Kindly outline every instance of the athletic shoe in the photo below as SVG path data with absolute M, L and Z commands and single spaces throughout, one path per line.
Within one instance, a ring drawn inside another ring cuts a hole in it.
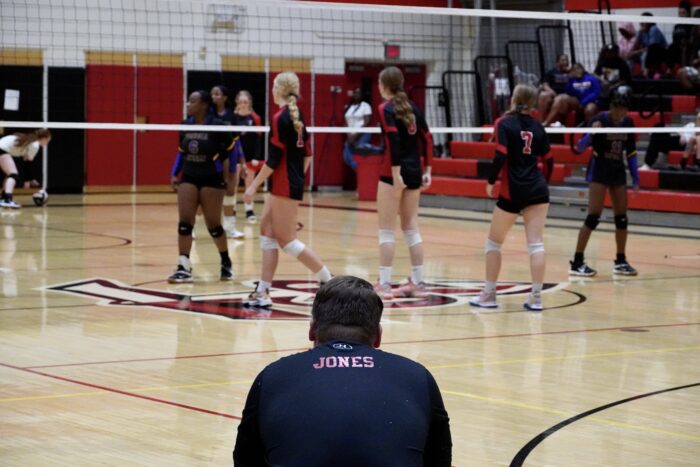
M 561 123 L 562 122 L 557 121 L 553 122 L 548 126 L 551 128 L 562 128 L 566 126 Z
M 638 275 L 637 270 L 632 267 L 627 261 L 620 263 L 615 263 L 613 270 L 613 273 L 617 275 L 634 276 Z
M 487 291 L 482 290 L 478 296 L 473 298 L 469 301 L 469 304 L 476 307 L 489 308 L 497 308 L 496 295 L 495 291 L 490 293 L 485 292 Z
M 250 210 L 246 211 L 246 218 L 249 223 L 253 224 L 257 222 L 257 218 L 253 210 Z
M 236 239 L 240 239 L 245 237 L 245 235 L 243 232 L 239 231 L 234 227 L 232 227 L 225 230 L 228 238 Z
M 569 273 L 570 275 L 588 277 L 592 277 L 596 275 L 597 271 L 591 268 L 585 263 L 577 264 L 570 260 L 570 268 Z
M 269 289 L 262 292 L 254 291 L 249 295 L 247 300 L 244 301 L 244 306 L 251 307 L 270 307 L 273 303 L 270 297 Z
M 646 163 L 644 164 L 638 168 L 638 170 L 643 171 L 647 170 L 651 170 L 651 169 L 650 165 L 649 167 Z
M 413 297 L 422 298 L 426 297 L 428 294 L 426 289 L 426 284 L 422 281 L 417 284 L 413 283 L 411 279 L 409 278 L 407 283 L 399 287 L 393 291 L 393 296 L 397 298 L 409 298 Z
M 168 277 L 168 283 L 192 283 L 193 281 L 191 270 L 187 270 L 184 266 L 178 265 L 177 269 L 173 274 Z
M 232 264 L 227 266 L 222 264 L 221 266 L 220 275 L 220 280 L 223 281 L 232 281 L 234 278 L 234 273 Z
M 528 300 L 524 304 L 524 308 L 531 311 L 542 311 L 543 307 L 540 293 L 533 293 L 535 292 L 529 294 Z
M 2 207 L 14 209 L 18 209 L 22 206 L 20 204 L 16 202 L 12 199 L 4 199 L 0 200 L 0 207 Z
M 378 281 L 374 286 L 375 291 L 382 300 L 392 300 L 394 297 L 391 286 L 390 284 L 386 283 L 383 284 Z

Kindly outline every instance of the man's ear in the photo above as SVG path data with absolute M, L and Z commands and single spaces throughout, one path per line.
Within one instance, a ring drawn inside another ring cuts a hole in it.
M 382 334 L 383 330 L 381 324 L 379 324 L 373 345 L 374 348 L 379 348 L 381 344 Z
M 311 320 L 310 323 L 309 327 L 308 336 L 309 340 L 313 342 L 316 342 L 316 325 L 315 321 Z

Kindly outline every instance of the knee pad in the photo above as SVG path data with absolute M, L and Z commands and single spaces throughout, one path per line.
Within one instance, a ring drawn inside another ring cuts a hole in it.
M 488 239 L 486 240 L 485 249 L 485 253 L 494 252 L 500 252 L 501 248 L 501 244 L 492 241 L 492 240 Z
M 16 184 L 19 184 L 19 178 L 18 173 L 13 173 L 6 176 L 9 178 L 11 178 L 15 180 Z
M 216 238 L 221 237 L 225 233 L 224 229 L 221 225 L 217 225 L 219 226 L 209 229 L 208 230 L 211 237 Z
M 193 225 L 185 222 L 179 222 L 178 227 L 178 234 L 181 236 L 191 236 L 192 234 L 193 229 Z
M 418 230 L 404 230 L 403 233 L 404 238 L 409 248 L 422 242 L 421 236 Z
M 279 248 L 279 246 L 278 242 L 274 239 L 273 238 L 261 235 L 260 238 L 260 244 L 261 250 L 275 250 Z
M 224 206 L 235 206 L 236 202 L 236 196 L 234 195 L 230 195 L 232 196 L 224 196 L 223 205 Z
M 395 231 L 391 230 L 380 229 L 378 233 L 379 239 L 379 244 L 381 245 L 385 243 L 395 243 Z
M 627 229 L 628 225 L 628 219 L 625 213 L 624 215 L 615 215 L 614 217 L 614 221 L 616 229 L 625 230 Z
M 586 218 L 584 222 L 584 225 L 588 227 L 589 229 L 594 230 L 595 230 L 598 224 L 600 219 L 600 215 L 589 214 Z
M 543 253 L 545 252 L 544 243 L 532 243 L 528 244 L 528 252 L 531 256 L 537 253 Z
M 305 244 L 297 239 L 296 238 L 283 247 L 283 251 L 291 256 L 295 257 L 295 258 L 299 256 L 305 248 Z

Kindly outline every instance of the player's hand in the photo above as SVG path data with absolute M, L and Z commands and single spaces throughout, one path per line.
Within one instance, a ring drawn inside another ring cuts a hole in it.
M 406 185 L 401 175 L 397 176 L 399 177 L 394 177 L 393 180 L 393 184 L 396 196 L 400 196 L 403 191 L 406 187 Z
M 252 204 L 254 196 L 256 190 L 255 188 L 254 190 L 252 186 L 245 190 L 243 198 L 244 199 L 244 203 L 248 204 Z
M 489 184 L 487 183 L 486 187 L 486 191 L 487 195 L 489 198 L 493 198 L 494 192 L 494 186 L 493 184 Z
M 178 178 L 173 176 L 171 179 L 171 186 L 176 193 L 178 191 L 178 187 L 180 182 Z
M 429 188 L 430 187 L 432 182 L 432 178 L 430 173 L 424 173 L 422 177 L 422 181 L 421 190 L 425 190 Z

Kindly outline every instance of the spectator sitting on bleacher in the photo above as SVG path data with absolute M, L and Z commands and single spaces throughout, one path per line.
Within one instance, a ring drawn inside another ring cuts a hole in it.
M 582 64 L 576 62 L 572 67 L 569 80 L 566 87 L 566 94 L 558 95 L 555 99 L 550 112 L 546 119 L 542 122 L 544 126 L 552 125 L 569 112 L 575 110 L 578 112 L 583 110 L 584 118 L 587 121 L 597 114 L 598 110 L 596 103 L 600 96 L 601 88 L 599 79 L 594 75 L 587 72 Z M 562 126 L 560 122 L 558 126 Z
M 686 24 L 679 24 L 674 26 L 672 37 L 672 42 L 668 49 L 668 63 L 674 75 L 678 72 L 679 68 L 691 65 L 693 60 L 690 40 L 692 34 L 693 26 Z M 691 11 L 692 7 L 689 1 L 684 0 L 679 3 L 678 10 L 678 16 L 682 18 L 687 18 L 691 16 Z
M 625 60 L 620 57 L 618 45 L 612 44 L 608 44 L 601 49 L 594 73 L 600 78 L 601 84 L 601 95 L 597 102 L 599 108 L 606 110 L 609 108 L 609 97 L 616 88 L 623 85 L 629 84 L 631 77 L 631 71 Z
M 555 67 L 546 72 L 538 90 L 539 91 L 537 107 L 540 121 L 548 115 L 555 97 L 566 92 L 566 86 L 569 80 L 570 64 L 568 54 L 559 54 L 556 63 Z
M 617 24 L 619 34 L 617 43 L 619 48 L 619 53 L 621 58 L 626 61 L 632 72 L 636 74 L 640 71 L 641 66 L 639 56 L 634 56 L 633 53 L 640 47 L 637 38 L 637 32 L 634 26 L 631 22 Z
M 632 53 L 633 57 L 640 55 L 644 69 L 644 73 L 647 78 L 658 79 L 668 70 L 665 61 L 665 56 L 667 48 L 667 42 L 664 35 L 655 23 L 641 23 L 638 35 L 639 49 Z M 641 15 L 652 17 L 652 13 L 645 12 Z
M 687 89 L 700 89 L 700 25 L 694 25 L 691 30 L 690 37 L 688 41 L 688 57 L 689 61 L 688 65 L 681 68 L 677 71 L 677 76 L 680 81 L 682 86 Z M 697 9 L 693 16 L 696 18 L 700 18 L 700 9 Z
M 696 166 L 700 161 L 700 144 L 697 143 L 700 138 L 698 133 L 700 128 L 700 113 L 698 113 L 694 122 L 690 122 L 683 127 L 683 130 L 676 135 L 668 133 L 656 133 L 652 134 L 645 156 L 644 165 L 640 166 L 640 170 L 648 170 L 654 168 L 662 169 L 670 166 L 667 164 L 657 165 L 657 161 L 659 153 L 663 153 L 667 156 L 670 151 L 684 151 L 680 164 L 681 168 L 685 170 L 690 162 L 690 170 L 697 170 Z

